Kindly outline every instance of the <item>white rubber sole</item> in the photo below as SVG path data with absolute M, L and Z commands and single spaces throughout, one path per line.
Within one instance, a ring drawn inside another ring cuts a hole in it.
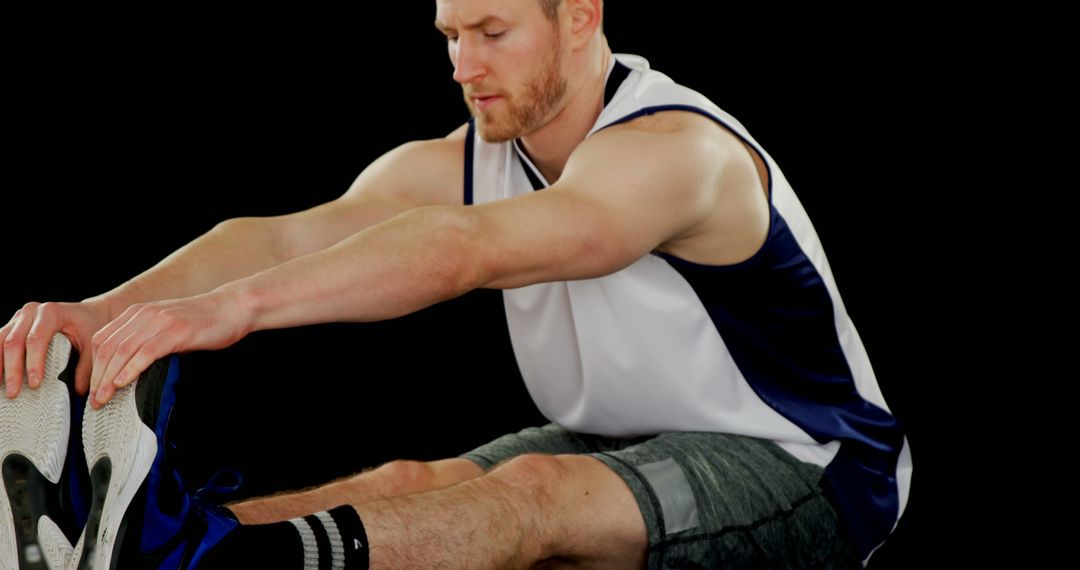
M 135 390 L 139 380 L 117 391 L 111 401 L 99 410 L 93 410 L 88 400 L 83 418 L 82 437 L 87 464 L 92 477 L 96 463 L 107 458 L 111 464 L 111 473 L 103 500 L 96 496 L 103 491 L 97 484 L 91 483 L 94 488 L 90 517 L 72 555 L 73 567 L 106 570 L 110 569 L 116 537 L 125 513 L 128 507 L 149 471 L 157 451 L 157 445 L 155 433 L 141 421 L 136 405 Z M 88 537 L 88 532 L 93 532 L 94 536 Z M 100 504 L 100 511 L 94 506 Z
M 69 339 L 58 333 L 51 340 L 47 354 L 44 380 L 38 390 L 32 390 L 25 382 L 19 396 L 12 400 L 0 395 L 0 466 L 10 455 L 19 455 L 25 458 L 52 484 L 58 483 L 63 469 L 70 430 L 70 401 L 67 386 L 57 377 L 67 366 L 72 348 Z M 16 535 L 15 517 L 5 484 L 0 478 L 0 538 L 0 570 L 15 570 L 20 560 Z M 34 523 L 40 544 L 29 544 L 23 557 L 29 561 L 40 560 L 44 555 L 47 562 L 52 555 L 53 563 L 62 563 L 63 553 L 72 549 L 53 521 L 44 516 Z M 43 523 L 46 533 L 41 532 Z
M 47 566 L 53 570 L 67 569 L 73 549 L 66 537 L 58 526 L 48 517 L 40 517 L 38 523 L 38 534 L 43 558 Z

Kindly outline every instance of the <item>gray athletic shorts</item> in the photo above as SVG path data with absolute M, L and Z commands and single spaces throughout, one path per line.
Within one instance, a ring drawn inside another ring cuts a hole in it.
M 794 458 L 772 441 L 728 434 L 700 432 L 677 432 L 631 438 L 613 438 L 571 432 L 553 423 L 512 433 L 461 455 L 488 470 L 506 460 L 525 453 L 562 454 L 586 454 L 602 461 L 622 477 L 638 502 L 648 533 L 647 569 L 734 568 L 862 568 L 858 555 L 838 528 L 837 514 L 818 486 L 824 468 Z

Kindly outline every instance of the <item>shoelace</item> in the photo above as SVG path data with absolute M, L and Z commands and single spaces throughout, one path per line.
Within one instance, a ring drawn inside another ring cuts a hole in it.
M 182 551 L 178 568 L 186 568 L 199 546 L 202 537 L 208 530 L 208 512 L 213 511 L 232 518 L 230 513 L 220 505 L 221 499 L 237 491 L 242 484 L 243 478 L 240 473 L 232 469 L 221 469 L 213 474 L 202 487 L 190 495 L 186 510 L 187 514 L 182 527 L 172 538 L 160 547 L 155 555 L 159 557 L 153 564 L 159 563 L 183 541 Z M 211 500 L 213 496 L 217 501 Z
M 194 492 L 194 497 L 200 501 L 214 504 L 222 502 L 219 500 L 225 498 L 237 492 L 243 483 L 243 476 L 237 471 L 229 468 L 225 468 L 214 473 L 204 485 Z M 217 497 L 219 501 L 210 501 L 211 497 Z
M 208 511 L 212 510 L 228 512 L 225 508 L 219 506 L 222 499 L 236 492 L 243 483 L 243 478 L 240 473 L 232 469 L 221 469 L 213 474 L 205 484 L 192 494 L 192 504 L 188 506 L 194 511 L 187 521 L 188 531 L 199 537 L 203 536 L 208 531 Z M 180 561 L 180 568 L 186 568 L 194 555 L 200 540 L 187 540 Z M 211 501 L 210 497 L 217 497 L 219 501 Z
M 236 470 L 229 468 L 224 468 L 217 471 L 200 487 L 191 495 L 200 502 L 206 504 L 220 504 L 231 495 L 235 494 L 243 484 L 243 476 Z M 176 478 L 175 482 L 179 487 L 182 493 L 188 492 L 189 488 L 179 476 L 178 465 L 184 464 L 178 458 L 183 454 L 175 442 L 169 441 L 168 446 L 168 451 L 165 456 L 164 463 L 166 471 L 173 473 Z

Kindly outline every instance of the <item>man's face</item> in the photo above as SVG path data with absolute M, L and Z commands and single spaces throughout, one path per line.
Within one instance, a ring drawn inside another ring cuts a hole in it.
M 436 26 L 447 36 L 449 54 L 455 68 L 454 79 L 462 85 L 466 103 L 476 122 L 478 133 L 487 142 L 500 142 L 515 139 L 534 131 L 546 124 L 554 114 L 566 90 L 566 80 L 562 73 L 561 60 L 562 52 L 557 28 L 543 13 L 538 0 L 437 0 Z

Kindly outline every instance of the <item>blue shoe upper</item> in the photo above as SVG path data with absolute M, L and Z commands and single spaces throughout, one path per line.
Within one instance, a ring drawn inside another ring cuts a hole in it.
M 223 508 L 203 503 L 198 506 L 198 516 L 205 522 L 204 532 L 188 562 L 181 561 L 177 568 L 195 568 L 208 551 L 240 524 L 232 513 Z
M 237 489 L 241 481 L 239 474 L 232 471 L 236 483 L 224 486 L 220 482 L 222 472 L 217 473 L 206 486 L 192 493 L 187 487 L 176 465 L 176 446 L 168 438 L 169 419 L 176 401 L 176 385 L 179 380 L 179 357 L 175 354 L 169 358 L 167 375 L 156 402 L 147 402 L 147 412 L 140 411 L 145 422 L 154 429 L 158 445 L 156 454 L 150 470 L 139 492 L 143 500 L 128 508 L 142 508 L 141 517 L 132 517 L 132 523 L 141 522 L 141 528 L 127 530 L 139 534 L 137 554 L 129 544 L 122 548 L 121 560 L 132 566 L 173 570 L 192 568 L 208 549 L 218 542 L 240 524 L 230 511 L 211 502 L 210 495 L 228 493 Z
M 82 418 L 86 402 L 86 396 L 78 396 L 71 387 L 70 391 L 72 407 L 71 433 L 67 455 L 62 492 L 65 496 L 65 508 L 69 510 L 77 528 L 80 529 L 86 525 L 90 503 L 90 493 L 87 480 L 87 469 L 82 444 L 82 439 L 79 434 L 82 424 Z

